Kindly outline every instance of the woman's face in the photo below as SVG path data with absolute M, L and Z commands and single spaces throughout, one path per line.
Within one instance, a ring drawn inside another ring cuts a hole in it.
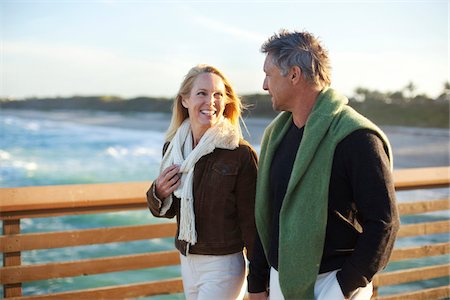
M 225 86 L 222 80 L 218 75 L 211 73 L 202 73 L 197 76 L 193 83 L 192 89 L 187 97 L 183 97 L 182 102 L 183 106 L 188 109 L 189 117 L 194 137 L 197 143 L 206 130 L 215 125 L 223 114 L 226 105 L 225 101 L 226 97 Z

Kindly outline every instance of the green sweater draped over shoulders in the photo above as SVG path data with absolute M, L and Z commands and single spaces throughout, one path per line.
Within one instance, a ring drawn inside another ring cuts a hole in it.
M 329 88 L 325 88 L 319 95 L 305 126 L 303 137 L 298 150 L 280 213 L 279 248 L 279 274 L 280 286 L 285 299 L 313 299 L 315 282 L 319 271 L 324 244 L 327 220 L 328 196 L 330 179 L 334 152 L 338 143 L 355 130 L 366 128 L 375 132 L 384 142 L 386 151 L 390 159 L 392 170 L 392 158 L 391 149 L 387 138 L 377 126 L 347 105 L 348 99 Z M 266 129 L 262 141 L 259 162 L 255 210 L 257 227 L 266 256 L 270 247 L 270 238 L 271 218 L 272 214 L 269 183 L 271 163 L 276 150 L 291 124 L 292 114 L 288 112 L 281 112 Z

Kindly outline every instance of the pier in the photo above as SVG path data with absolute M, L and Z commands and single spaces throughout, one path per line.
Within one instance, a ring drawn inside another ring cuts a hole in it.
M 133 182 L 128 183 L 94 184 L 29 187 L 7 188 L 0 188 L 0 218 L 3 223 L 3 232 L 0 238 L 0 249 L 3 254 L 3 265 L 0 271 L 0 282 L 3 286 L 4 298 L 11 299 L 126 299 L 178 293 L 183 291 L 181 277 L 152 281 L 39 295 L 22 295 L 22 284 L 28 282 L 61 278 L 171 266 L 180 264 L 177 250 L 114 256 L 70 261 L 55 261 L 44 263 L 25 265 L 21 263 L 21 253 L 26 251 L 134 241 L 173 237 L 176 231 L 176 222 L 170 223 L 108 227 L 55 232 L 21 233 L 21 222 L 28 218 L 44 218 L 84 214 L 92 214 L 138 210 L 147 210 L 145 195 L 151 182 Z M 380 272 L 374 279 L 374 299 L 390 300 L 399 299 L 444 299 L 450 297 L 450 286 L 446 285 L 396 294 L 378 295 L 378 289 L 381 287 L 450 276 L 450 264 L 448 259 L 445 264 L 436 264 L 430 266 Z M 446 188 L 450 186 L 450 166 L 445 167 L 402 169 L 394 171 L 395 186 L 397 191 L 404 191 L 437 188 Z M 450 254 L 450 241 L 442 243 L 432 243 L 424 245 L 404 248 L 395 248 L 391 258 L 391 262 L 446 255 Z M 445 220 L 401 225 L 398 238 L 450 233 L 450 217 Z M 450 210 L 450 198 L 441 199 L 431 199 L 398 203 L 399 211 L 402 216 Z

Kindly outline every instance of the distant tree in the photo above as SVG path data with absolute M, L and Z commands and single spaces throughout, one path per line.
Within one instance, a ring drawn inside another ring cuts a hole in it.
M 450 82 L 448 81 L 447 80 L 444 84 L 444 92 L 446 93 L 450 93 Z
M 416 89 L 417 89 L 416 85 L 411 81 L 405 86 L 404 90 L 408 93 L 409 99 L 410 100 L 414 98 Z
M 370 92 L 367 88 L 359 87 L 358 87 L 354 90 L 354 94 L 353 99 L 357 102 L 363 102 L 366 100 L 367 96 Z
M 411 101 L 415 103 L 421 103 L 423 104 L 430 103 L 428 102 L 434 100 L 430 98 L 425 94 L 419 94 L 415 96 Z
M 404 98 L 403 91 L 394 91 L 396 92 L 389 93 L 388 96 L 389 101 L 386 102 L 388 103 L 402 103 L 404 102 Z
M 359 87 L 354 90 L 354 94 L 352 98 L 355 102 L 359 102 L 364 103 L 364 102 L 377 103 L 391 103 L 390 94 L 386 94 L 382 92 L 375 90 L 370 90 L 365 88 Z
M 367 93 L 365 101 L 368 102 L 379 104 L 388 103 L 389 101 L 389 97 L 384 93 L 376 90 L 372 90 Z
M 450 102 L 450 83 L 449 81 L 445 81 L 447 82 L 444 82 L 443 89 L 442 93 L 438 96 L 437 100 L 440 101 L 445 101 Z
M 113 101 L 122 101 L 123 99 L 117 96 L 106 95 L 104 96 L 100 96 L 99 99 L 104 102 Z

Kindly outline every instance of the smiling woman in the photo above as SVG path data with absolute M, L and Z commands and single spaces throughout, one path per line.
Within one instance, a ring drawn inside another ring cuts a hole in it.
M 177 130 L 186 118 L 190 117 L 190 113 L 195 115 L 198 113 L 192 112 L 188 107 L 192 105 L 190 99 L 196 100 L 197 104 L 202 98 L 205 102 L 209 94 L 209 103 L 200 108 L 201 109 L 214 107 L 217 112 L 216 105 L 221 106 L 225 105 L 219 115 L 216 111 L 214 120 L 217 121 L 218 117 L 222 115 L 229 120 L 240 137 L 242 137 L 242 133 L 239 122 L 242 109 L 242 105 L 241 101 L 235 92 L 228 79 L 217 69 L 211 66 L 205 65 L 198 65 L 190 70 L 183 80 L 173 106 L 172 119 L 166 134 L 166 140 L 169 141 L 174 137 Z M 209 121 L 209 128 L 213 124 Z M 192 121 L 196 122 L 194 118 Z
M 217 75 L 213 73 L 203 73 L 198 75 L 193 84 L 190 94 L 186 97 L 182 97 L 182 104 L 188 111 L 189 117 L 191 121 L 191 125 L 194 141 L 194 147 L 197 145 L 200 139 L 206 131 L 208 129 L 215 125 L 222 117 L 225 107 L 226 101 L 224 97 L 225 93 L 225 86 L 221 78 Z
M 181 268 L 185 295 L 187 299 L 242 299 L 245 289 L 244 285 L 246 270 L 243 249 L 247 248 L 247 257 L 250 262 L 249 276 L 254 276 L 253 253 L 253 244 L 256 234 L 254 210 L 257 164 L 256 152 L 249 143 L 243 140 L 239 122 L 242 104 L 226 77 L 216 68 L 206 65 L 198 65 L 190 70 L 186 76 L 174 101 L 172 121 L 167 133 L 167 139 L 163 149 L 164 153 L 160 169 L 160 173 L 147 192 L 148 205 L 154 217 L 177 218 L 177 232 L 174 244 L 180 253 Z

